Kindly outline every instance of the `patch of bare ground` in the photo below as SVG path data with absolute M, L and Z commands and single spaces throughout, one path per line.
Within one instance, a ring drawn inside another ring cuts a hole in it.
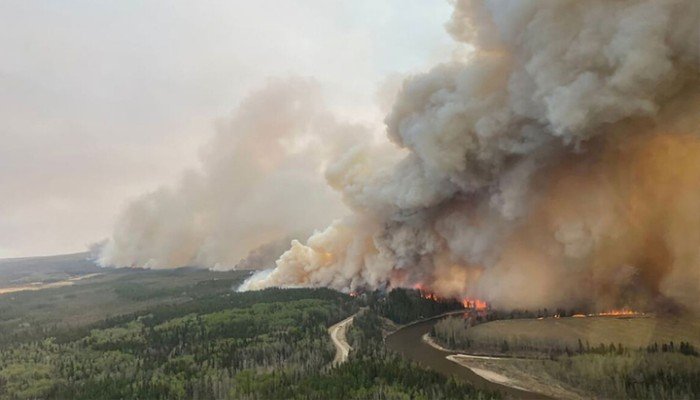
M 549 397 L 575 400 L 588 398 L 549 376 L 537 363 L 542 361 L 531 359 L 524 359 L 493 356 L 458 354 L 446 355 L 447 359 L 469 369 L 476 374 L 491 382 L 521 390 L 543 394 Z M 438 344 L 429 334 L 424 334 L 423 340 L 436 349 L 447 352 L 454 352 Z
M 590 398 L 582 394 L 550 377 L 537 363 L 542 361 L 506 358 L 475 356 L 460 354 L 446 356 L 449 360 L 468 368 L 478 375 L 489 381 L 514 388 L 543 394 L 552 398 L 576 400 Z
M 332 341 L 336 349 L 336 354 L 331 364 L 335 366 L 344 363 L 347 359 L 352 348 L 347 341 L 347 329 L 352 323 L 355 317 L 355 314 L 327 328 Z

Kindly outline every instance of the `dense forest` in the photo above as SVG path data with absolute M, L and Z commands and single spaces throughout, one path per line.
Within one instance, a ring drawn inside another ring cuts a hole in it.
M 371 292 L 366 294 L 366 300 L 371 309 L 378 314 L 387 318 L 398 324 L 404 324 L 421 319 L 445 313 L 451 311 L 462 309 L 463 307 L 462 303 L 453 299 L 436 300 L 422 296 L 420 290 L 397 288 L 387 293 L 380 291 Z
M 173 399 L 477 399 L 498 398 L 499 394 L 482 391 L 406 360 L 386 349 L 382 337 L 399 326 L 462 308 L 457 301 L 436 301 L 409 289 L 369 292 L 352 296 L 328 289 L 273 289 L 241 293 L 232 290 L 249 274 L 184 269 L 169 271 L 105 271 L 101 275 L 74 286 L 0 296 L 0 399 L 112 399 L 116 398 Z M 700 396 L 700 359 L 697 348 L 688 341 L 660 341 L 641 348 L 622 342 L 590 343 L 583 339 L 567 345 L 562 342 L 527 342 L 518 331 L 505 338 L 470 337 L 473 326 L 494 320 L 520 321 L 533 315 L 520 311 L 510 313 L 492 312 L 484 317 L 471 313 L 471 320 L 455 317 L 438 320 L 432 333 L 442 345 L 468 352 L 488 352 L 510 356 L 511 363 L 522 370 L 535 371 L 550 381 L 557 381 L 586 393 L 603 394 L 608 397 L 659 398 L 695 398 Z M 337 366 L 330 365 L 335 353 L 327 327 L 351 315 L 356 317 L 346 336 L 353 349 L 347 362 Z M 544 352 L 536 359 L 517 358 L 522 351 Z
M 184 288 L 119 280 L 110 286 L 109 292 L 124 300 L 144 305 L 133 312 L 110 316 L 85 324 L 34 324 L 30 330 L 9 331 L 0 344 L 0 399 L 103 399 L 126 398 L 157 399 L 394 399 L 464 399 L 496 397 L 410 363 L 385 350 L 382 341 L 382 328 L 390 319 L 402 323 L 453 309 L 456 305 L 425 300 L 415 291 L 396 290 L 387 294 L 379 292 L 353 297 L 328 289 L 277 289 L 240 293 L 232 291 L 228 281 L 203 280 Z M 327 331 L 328 326 L 356 313 L 356 320 L 348 335 L 354 349 L 348 362 L 336 367 L 330 366 L 335 352 Z M 186 299 L 171 303 L 155 300 L 178 296 L 188 292 Z M 70 300 L 70 288 L 63 288 L 61 294 Z M 18 311 L 8 302 L 8 316 Z
M 334 349 L 327 337 L 326 327 L 354 312 L 357 307 L 350 298 L 327 289 L 286 291 L 276 290 L 220 296 L 175 307 L 159 307 L 142 314 L 110 319 L 101 323 L 105 327 L 90 330 L 88 334 L 76 340 L 68 340 L 72 332 L 38 341 L 7 346 L 0 350 L 0 395 L 9 398 L 35 398 L 40 397 L 82 399 L 109 398 L 217 398 L 240 397 L 256 389 L 250 381 L 258 381 L 257 371 L 292 371 L 297 374 L 320 370 L 332 359 Z

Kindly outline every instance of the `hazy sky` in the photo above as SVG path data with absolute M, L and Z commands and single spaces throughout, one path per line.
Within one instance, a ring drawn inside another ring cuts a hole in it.
M 365 0 L 145 1 L 51 1 L 5 0 L 0 3 L 0 229 L 0 258 L 81 251 L 89 244 L 108 236 L 118 211 L 133 197 L 175 180 L 185 168 L 196 166 L 200 148 L 213 134 L 216 120 L 227 116 L 247 92 L 262 85 L 269 76 L 313 76 L 323 84 L 332 109 L 348 118 L 379 121 L 381 117 L 376 105 L 376 91 L 388 75 L 423 70 L 436 61 L 447 58 L 453 47 L 442 26 L 452 10 L 444 0 Z

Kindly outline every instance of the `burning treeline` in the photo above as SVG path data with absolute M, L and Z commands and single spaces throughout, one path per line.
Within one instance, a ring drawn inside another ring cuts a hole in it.
M 394 146 L 353 145 L 326 169 L 326 181 L 339 192 L 353 213 L 311 236 L 305 243 L 296 240 L 276 263 L 276 269 L 254 276 L 243 289 L 273 286 L 328 286 L 349 291 L 359 288 L 428 286 L 437 296 L 482 299 L 499 308 L 574 307 L 599 311 L 627 306 L 642 309 L 669 302 L 697 310 L 700 300 L 700 74 L 700 3 L 692 0 L 644 1 L 480 1 L 456 0 L 447 31 L 470 52 L 423 74 L 406 79 L 386 120 L 387 135 Z M 127 259 L 116 245 L 110 251 Z
M 487 310 L 489 306 L 487 302 L 483 300 L 471 298 L 467 297 L 457 299 L 462 305 L 465 309 L 471 309 L 479 311 L 483 311 Z M 414 285 L 412 289 L 418 290 L 422 298 L 428 299 L 436 301 L 446 300 L 439 295 L 426 288 L 419 283 Z
M 408 152 L 394 165 L 381 164 L 381 155 L 360 147 L 352 150 L 326 173 L 331 185 L 342 192 L 355 214 L 312 236 L 305 245 L 295 241 L 271 274 L 248 283 L 249 288 L 276 285 L 325 285 L 340 288 L 425 285 L 441 296 L 474 296 L 500 307 L 533 308 L 548 306 L 573 306 L 601 310 L 628 305 L 644 308 L 670 299 L 691 308 L 700 304 L 700 134 L 697 126 L 700 4 L 692 1 L 556 1 L 456 1 L 454 14 L 446 29 L 458 40 L 475 47 L 472 57 L 435 67 L 431 72 L 407 79 L 386 122 L 390 139 Z

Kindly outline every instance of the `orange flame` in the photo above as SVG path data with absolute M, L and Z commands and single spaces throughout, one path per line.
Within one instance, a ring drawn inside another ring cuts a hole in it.
M 462 303 L 464 308 L 469 309 L 480 311 L 484 311 L 488 310 L 489 306 L 488 302 L 484 301 L 484 300 L 466 297 L 458 300 Z M 450 298 L 448 298 L 439 296 L 436 294 L 428 290 L 421 283 L 417 283 L 413 285 L 413 289 L 418 290 L 422 298 L 437 301 L 446 300 Z
M 596 316 L 630 316 L 640 315 L 644 314 L 633 310 L 632 310 L 628 308 L 625 308 L 621 309 L 615 309 L 594 314 Z
M 434 301 L 438 301 L 443 299 L 435 294 L 429 291 L 425 290 L 421 284 L 417 284 L 413 286 L 415 290 L 416 288 L 419 292 L 421 297 L 425 299 L 428 299 Z
M 464 307 L 464 308 L 473 309 L 480 311 L 483 311 L 488 309 L 488 304 L 485 300 L 475 299 L 465 298 L 461 300 Z

